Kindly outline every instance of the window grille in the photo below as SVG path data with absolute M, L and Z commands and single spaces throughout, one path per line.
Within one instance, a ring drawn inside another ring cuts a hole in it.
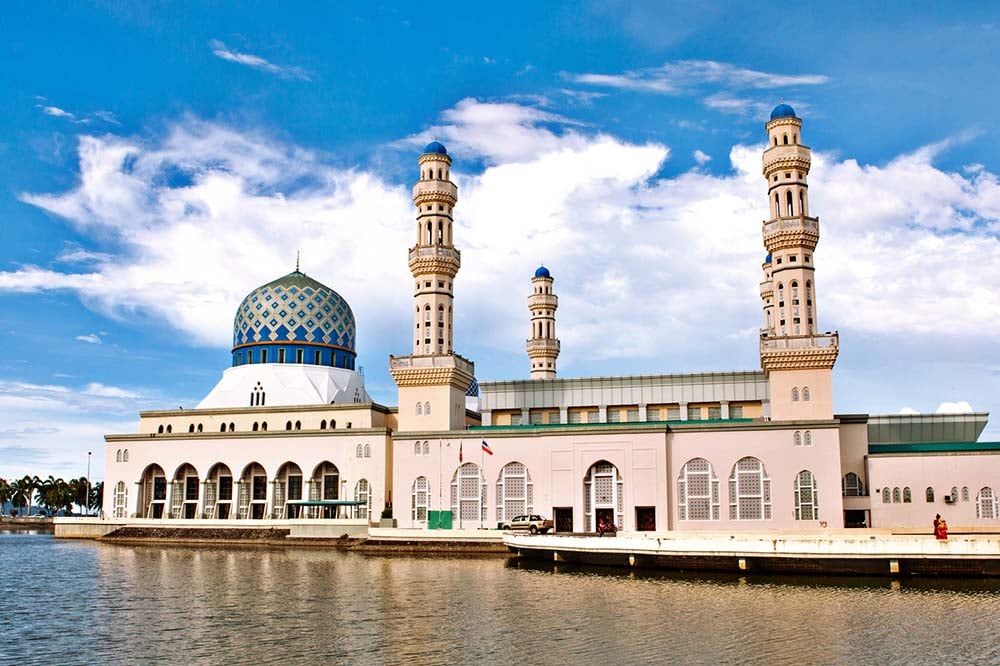
M 795 431 L 793 437 L 793 445 L 797 447 L 802 445 L 802 436 L 800 431 Z
M 925 502 L 931 503 L 935 501 L 934 491 L 933 487 L 927 487 L 925 493 Z
M 863 487 L 859 476 L 853 472 L 849 472 L 844 476 L 843 483 L 843 496 L 863 496 Z
M 599 410 L 588 410 L 587 413 L 587 423 L 599 423 Z
M 467 462 L 460 466 L 454 474 L 451 485 L 451 502 L 453 514 L 457 517 L 461 524 L 465 522 L 484 522 L 486 518 L 486 483 L 479 468 L 475 463 Z
M 771 499 L 770 480 L 761 461 L 753 457 L 743 457 L 734 466 L 729 481 L 730 509 L 730 520 L 771 520 Z
M 899 487 L 894 487 L 892 493 L 892 497 L 893 503 L 901 503 L 901 492 Z
M 962 501 L 969 501 L 969 488 L 966 486 L 962 488 Z M 126 451 L 126 462 L 127 460 L 127 449 Z
M 597 512 L 601 510 L 610 510 L 614 512 L 614 521 L 620 529 L 623 525 L 623 517 L 624 503 L 623 499 L 624 483 L 616 467 L 607 461 L 603 461 L 593 464 L 589 470 L 584 482 L 585 502 L 585 523 L 592 531 L 597 529 Z
M 891 491 L 888 487 L 882 489 L 882 503 L 890 503 L 891 499 L 890 495 Z
M 577 424 L 581 423 L 581 411 L 570 411 L 568 414 L 568 419 L 570 424 Z
M 798 474 L 795 484 L 795 506 L 796 520 L 818 520 L 818 500 L 815 477 L 809 470 L 803 470 Z
M 416 523 L 422 523 L 426 522 L 429 503 L 429 483 L 426 477 L 420 475 L 414 482 L 412 489 L 411 496 L 412 520 Z
M 423 455 L 428 456 L 426 455 L 430 455 L 430 452 L 429 441 L 424 441 L 423 444 Z
M 127 496 L 127 488 L 124 481 L 119 481 L 116 485 L 114 499 L 114 518 L 126 518 L 128 513 L 127 506 L 128 501 Z
M 678 478 L 679 512 L 679 520 L 720 520 L 719 481 L 711 465 L 706 459 L 696 458 L 685 463 Z
M 514 461 L 505 465 L 499 473 L 496 485 L 496 495 L 497 499 L 496 516 L 498 521 L 509 520 L 518 515 L 533 513 L 532 498 L 532 482 L 527 468 L 523 463 Z
M 908 487 L 903 487 L 903 503 L 912 503 L 912 498 L 911 489 Z
M 354 500 L 365 503 L 356 508 L 356 518 L 368 520 L 370 514 L 371 500 L 369 484 L 366 479 L 361 479 L 356 483 Z
M 671 421 L 680 421 L 680 407 L 678 406 L 673 407 L 667 407 L 667 413 L 666 420 Z
M 997 508 L 997 497 L 991 487 L 982 487 L 977 496 L 977 518 L 982 519 L 994 519 L 998 517 Z
M 530 424 L 535 425 L 542 424 L 543 418 L 543 413 L 534 411 L 529 414 Z

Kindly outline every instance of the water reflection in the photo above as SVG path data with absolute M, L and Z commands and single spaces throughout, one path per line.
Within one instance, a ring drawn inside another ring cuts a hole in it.
M 948 662 L 996 663 L 1000 658 L 995 639 L 1000 601 L 998 582 L 922 579 L 894 582 L 880 578 L 825 578 L 613 571 L 609 569 L 531 564 L 494 558 L 374 557 L 328 550 L 135 546 L 55 541 L 46 535 L 0 534 L 0 641 L 5 662 L 260 662 L 455 663 L 510 662 L 718 663 L 857 662 Z M 15 619 L 25 607 L 33 610 L 22 622 Z

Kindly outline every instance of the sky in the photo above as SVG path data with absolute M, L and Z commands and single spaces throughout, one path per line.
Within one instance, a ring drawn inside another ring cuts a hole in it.
M 409 354 L 411 285 L 406 254 L 416 235 L 411 192 L 421 148 L 432 139 L 446 143 L 459 189 L 454 236 L 464 260 L 456 281 L 455 350 L 475 362 L 479 381 L 527 378 L 530 277 L 544 263 L 555 277 L 560 377 L 757 370 L 766 188 L 760 169 L 768 112 L 784 100 L 803 118 L 802 140 L 813 149 L 810 210 L 820 218 L 822 236 L 815 256 L 818 327 L 839 332 L 841 349 L 834 375 L 835 412 L 881 414 L 967 410 L 1000 412 L 1000 132 L 999 107 L 1000 11 L 990 3 L 772 3 L 650 2 L 605 0 L 591 3 L 435 3 L 432 10 L 413 3 L 6 2 L 0 18 L 0 475 L 102 476 L 103 434 L 136 431 L 139 410 L 197 406 L 229 365 L 233 315 L 244 295 L 296 266 L 341 294 L 351 305 L 358 323 L 358 360 L 375 401 L 396 404 L 387 356 Z M 991 422 L 981 439 L 1000 440 L 1000 425 Z

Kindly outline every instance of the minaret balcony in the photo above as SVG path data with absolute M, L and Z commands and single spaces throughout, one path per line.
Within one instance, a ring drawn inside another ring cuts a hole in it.
M 413 200 L 416 205 L 421 205 L 427 202 L 438 202 L 447 203 L 453 207 L 457 202 L 458 194 L 457 186 L 453 183 L 446 180 L 423 180 L 417 182 L 413 187 Z
M 818 218 L 805 216 L 794 216 L 792 217 L 782 217 L 769 221 L 763 221 L 763 232 L 765 239 L 769 236 L 784 232 L 804 232 L 819 235 L 819 223 Z
M 401 356 L 390 356 L 390 370 L 424 369 L 437 368 L 453 368 L 470 374 L 474 374 L 474 363 L 457 354 L 441 355 Z
M 794 336 L 786 336 L 770 337 L 762 332 L 760 343 L 760 353 L 776 351 L 830 349 L 835 350 L 839 348 L 839 336 L 837 332 L 821 334 Z
M 558 355 L 560 351 L 560 342 L 558 339 L 537 338 L 526 340 L 526 350 L 530 356 L 536 356 Z
M 796 168 L 808 170 L 810 165 L 811 157 L 811 151 L 808 146 L 790 144 L 773 146 L 764 151 L 762 159 L 764 175 L 769 176 L 773 171 L 785 168 Z
M 528 305 L 531 310 L 542 308 L 554 310 L 558 307 L 558 297 L 553 294 L 532 294 L 528 299 Z
M 417 246 L 409 249 L 409 266 L 413 275 L 434 273 L 454 276 L 458 271 L 461 265 L 461 253 L 457 248 L 439 245 L 431 246 Z
M 760 294 L 762 298 L 766 298 L 773 295 L 773 281 L 765 281 L 760 283 Z

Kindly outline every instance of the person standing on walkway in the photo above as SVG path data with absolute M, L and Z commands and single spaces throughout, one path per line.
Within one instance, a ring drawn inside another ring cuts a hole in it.
M 947 525 L 946 520 L 942 518 L 939 522 L 936 529 L 936 539 L 941 540 L 947 540 L 948 537 L 947 532 Z
M 938 528 L 939 524 L 941 520 L 941 516 L 938 512 L 935 517 L 933 523 L 933 528 L 932 535 L 937 536 Z

